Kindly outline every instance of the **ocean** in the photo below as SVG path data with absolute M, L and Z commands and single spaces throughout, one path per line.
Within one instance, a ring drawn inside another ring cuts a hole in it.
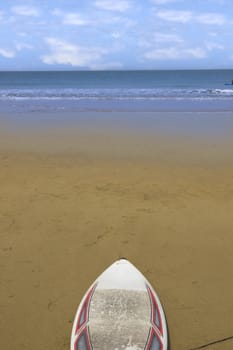
M 0 72 L 0 111 L 42 111 L 52 110 L 87 111 L 91 110 L 100 111 L 124 110 L 129 111 L 139 110 L 154 111 L 205 110 L 209 111 L 220 110 L 233 111 L 233 87 L 231 83 L 233 78 L 233 70 L 182 70 L 158 71 L 72 71 L 20 72 Z

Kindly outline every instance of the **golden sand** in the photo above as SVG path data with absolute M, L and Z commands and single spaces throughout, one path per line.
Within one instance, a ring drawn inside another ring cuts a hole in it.
M 233 158 L 231 157 L 233 138 L 201 137 L 191 137 L 175 134 L 171 135 L 137 130 L 90 127 L 74 125 L 57 128 L 15 129 L 2 122 L 0 134 L 0 307 L 0 350 L 68 350 L 72 323 L 76 309 L 85 291 L 101 272 L 117 259 L 123 256 L 130 260 L 147 278 L 159 294 L 167 316 L 171 339 L 172 350 L 189 350 L 220 339 L 232 336 L 233 286 Z M 233 350 L 233 340 L 206 347 L 210 349 Z

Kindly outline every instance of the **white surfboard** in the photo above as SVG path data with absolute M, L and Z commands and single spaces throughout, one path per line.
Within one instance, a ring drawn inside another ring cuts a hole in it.
M 168 350 L 168 335 L 165 315 L 160 300 L 150 284 L 146 279 L 130 262 L 125 259 L 120 259 L 113 264 L 101 274 L 89 289 L 83 298 L 78 308 L 73 325 L 71 340 L 71 350 Z

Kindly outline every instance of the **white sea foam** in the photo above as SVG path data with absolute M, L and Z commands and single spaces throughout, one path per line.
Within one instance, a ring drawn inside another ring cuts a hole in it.
M 61 88 L 59 89 L 0 89 L 0 100 L 32 100 L 59 100 L 63 99 L 70 100 L 78 100 L 82 99 L 95 100 L 153 100 L 170 98 L 168 99 L 190 99 L 219 98 L 217 97 L 225 98 L 229 98 L 233 97 L 233 89 L 176 89 L 172 88 L 168 89 L 161 88 L 147 89 L 85 89 L 67 89 Z

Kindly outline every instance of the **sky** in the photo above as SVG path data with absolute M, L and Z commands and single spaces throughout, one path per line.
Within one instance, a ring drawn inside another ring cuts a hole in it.
M 168 69 L 233 68 L 233 0 L 55 0 L 5 0 L 0 3 L 0 70 L 107 70 L 130 69 Z

